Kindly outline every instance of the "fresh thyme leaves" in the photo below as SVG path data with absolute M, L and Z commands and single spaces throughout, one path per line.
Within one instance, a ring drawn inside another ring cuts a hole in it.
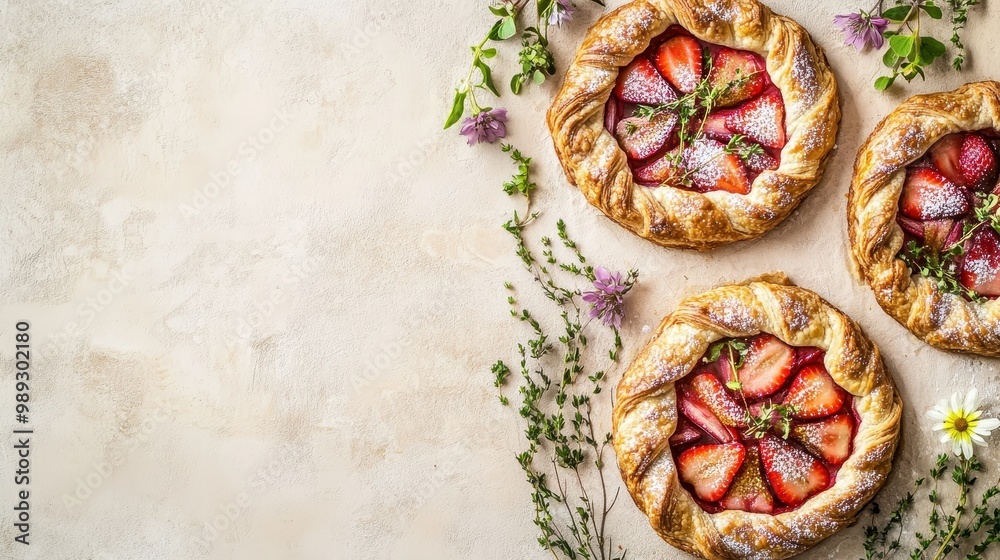
M 904 515 L 913 506 L 914 498 L 913 493 L 907 493 L 905 497 L 901 498 L 895 508 L 881 527 L 875 524 L 875 517 L 880 514 L 878 503 L 873 502 L 871 507 L 872 511 L 872 520 L 870 525 L 866 526 L 864 546 L 866 554 L 865 560 L 882 560 L 888 558 L 901 547 L 902 523 Z M 896 530 L 895 536 L 889 541 L 889 535 L 895 526 Z M 915 485 L 919 487 L 924 480 L 919 478 Z
M 638 129 L 638 125 L 630 121 L 625 121 L 625 131 L 626 135 L 631 135 L 635 133 Z
M 746 141 L 746 137 L 740 134 L 735 134 L 729 141 L 725 149 L 726 153 L 735 153 L 744 162 L 755 156 L 759 156 L 765 153 L 763 147 L 758 144 Z
M 979 0 L 947 0 L 952 11 L 951 18 L 952 30 L 953 34 L 950 41 L 957 51 L 952 63 L 953 68 L 960 71 L 965 61 L 965 47 L 960 37 L 960 33 L 964 28 L 968 18 L 968 11 L 970 7 L 979 4 Z
M 976 302 L 981 302 L 986 299 L 962 285 L 958 277 L 958 269 L 957 258 L 963 254 L 965 241 L 971 238 L 980 227 L 987 226 L 1000 233 L 1000 215 L 994 212 L 1000 202 L 1000 196 L 990 194 L 981 200 L 972 213 L 973 220 L 964 226 L 963 235 L 947 249 L 940 252 L 918 244 L 914 241 L 909 241 L 898 255 L 913 273 L 917 273 L 934 281 L 940 291 L 965 297 Z
M 513 76 L 510 85 L 512 92 L 516 95 L 520 93 L 524 85 L 530 81 L 536 84 L 542 84 L 548 76 L 555 74 L 555 63 L 553 55 L 548 49 L 548 41 L 544 34 L 547 26 L 543 26 L 541 31 L 533 27 L 526 28 L 522 36 L 522 49 L 519 54 L 519 61 L 521 65 L 521 72 Z
M 753 414 L 748 410 L 745 415 L 748 426 L 745 432 L 747 436 L 757 439 L 763 438 L 766 433 L 773 429 L 780 430 L 782 439 L 787 439 L 790 433 L 793 415 L 797 412 L 797 407 L 793 405 L 778 404 L 768 403 L 761 408 L 759 414 Z
M 592 397 L 602 392 L 608 368 L 617 363 L 622 345 L 618 327 L 610 326 L 609 361 L 601 370 L 592 366 L 603 357 L 587 353 L 594 345 L 589 339 L 584 293 L 565 284 L 562 275 L 603 285 L 607 296 L 622 296 L 634 285 L 638 274 L 632 271 L 623 282 L 603 269 L 591 267 L 562 220 L 557 221 L 557 237 L 572 256 L 564 260 L 558 255 L 552 239 L 541 237 L 541 260 L 526 244 L 524 228 L 538 215 L 526 213 L 523 219 L 516 212 L 503 226 L 516 240 L 516 253 L 546 297 L 555 304 L 561 332 L 558 336 L 550 335 L 547 327 L 515 297 L 513 284 L 506 282 L 511 317 L 528 328 L 528 339 L 517 345 L 520 378 L 518 414 L 524 421 L 527 446 L 516 458 L 530 486 L 539 544 L 557 560 L 624 560 L 627 553 L 615 545 L 607 531 L 607 519 L 619 495 L 609 495 L 605 474 L 605 458 L 611 439 L 610 432 L 600 435 L 594 423 Z M 518 172 L 504 187 L 505 193 L 523 193 L 530 207 L 534 184 L 529 180 L 530 160 L 511 147 L 503 146 L 518 165 Z M 506 406 L 512 403 L 501 391 L 510 380 L 511 368 L 501 359 L 490 368 L 501 403 Z
M 742 366 L 748 351 L 748 346 L 744 341 L 733 339 L 721 341 L 715 343 L 710 346 L 706 356 L 703 358 L 703 362 L 710 363 L 717 361 L 724 350 L 728 353 L 729 361 L 733 368 L 733 373 L 734 379 L 725 384 L 731 390 L 738 391 L 742 389 L 742 384 L 738 378 L 738 370 Z
M 903 539 L 912 533 L 915 543 L 909 554 L 910 560 L 941 560 L 956 551 L 967 559 L 980 560 L 993 543 L 1000 542 L 1000 509 L 993 504 L 993 499 L 1000 494 L 999 481 L 985 489 L 977 500 L 974 496 L 975 486 L 981 473 L 985 472 L 985 467 L 974 455 L 968 437 L 976 436 L 981 445 L 1000 422 L 991 418 L 984 418 L 977 405 L 976 392 L 973 388 L 961 402 L 954 396 L 951 406 L 944 399 L 927 413 L 935 422 L 934 429 L 945 433 L 945 441 L 950 441 L 954 455 L 940 454 L 929 472 L 930 484 L 925 486 L 925 477 L 914 480 L 914 492 L 909 492 L 899 500 L 895 509 L 879 524 L 878 519 L 881 513 L 877 502 L 871 505 L 872 518 L 865 530 L 864 560 L 880 560 L 892 557 L 904 547 Z M 930 505 L 926 526 L 917 531 L 904 531 L 905 515 L 914 508 L 915 494 L 927 487 L 927 499 Z M 949 471 L 956 490 L 944 493 L 955 498 L 954 507 L 948 508 L 938 486 Z
M 529 167 L 532 159 L 524 157 L 519 150 L 515 149 L 509 144 L 502 144 L 501 149 L 504 153 L 509 153 L 511 158 L 518 166 L 518 172 L 512 177 L 510 181 L 504 183 L 503 188 L 507 195 L 511 195 L 518 193 L 522 194 L 525 198 L 530 199 L 531 192 L 538 186 L 529 179 Z

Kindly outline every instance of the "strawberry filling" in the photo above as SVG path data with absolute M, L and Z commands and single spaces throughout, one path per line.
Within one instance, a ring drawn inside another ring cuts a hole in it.
M 615 136 L 624 151 L 636 182 L 651 188 L 668 186 L 701 192 L 718 191 L 747 195 L 757 175 L 779 168 L 781 151 L 786 141 L 784 100 L 767 73 L 764 59 L 757 54 L 706 43 L 695 38 L 680 26 L 673 26 L 652 42 L 648 49 L 620 71 L 616 86 L 605 107 L 604 127 Z
M 949 134 L 937 141 L 925 155 L 907 168 L 899 203 L 897 222 L 904 234 L 904 244 L 898 256 L 907 263 L 912 273 L 929 277 L 941 290 L 972 300 L 979 301 L 1000 296 L 1000 188 L 997 182 L 998 174 L 997 149 L 999 134 L 992 129 Z
M 678 424 L 669 441 L 681 483 L 704 510 L 713 513 L 731 509 L 771 515 L 794 510 L 819 493 L 831 488 L 841 466 L 850 456 L 860 420 L 850 394 L 837 385 L 824 366 L 824 351 L 811 347 L 791 347 L 769 333 L 743 339 L 725 339 L 712 345 L 694 370 L 677 384 Z

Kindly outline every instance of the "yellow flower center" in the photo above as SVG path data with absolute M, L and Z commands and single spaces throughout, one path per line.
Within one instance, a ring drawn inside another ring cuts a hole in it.
M 966 419 L 962 417 L 958 417 L 954 422 L 954 430 L 958 432 L 964 432 L 968 429 L 969 425 Z

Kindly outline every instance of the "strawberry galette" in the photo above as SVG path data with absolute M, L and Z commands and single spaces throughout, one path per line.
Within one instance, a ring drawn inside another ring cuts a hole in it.
M 652 340 L 625 373 L 619 385 L 614 411 L 614 442 L 620 470 L 632 496 L 659 534 L 670 544 L 707 559 L 783 559 L 806 550 L 852 522 L 887 478 L 898 439 L 901 403 L 877 349 L 854 322 L 813 293 L 791 285 L 782 277 L 743 285 L 725 286 L 686 300 L 664 320 Z
M 547 116 L 558 156 L 570 182 L 576 185 L 593 205 L 630 231 L 665 246 L 705 250 L 734 241 L 758 237 L 783 220 L 818 181 L 835 140 L 840 115 L 836 83 L 823 54 L 801 27 L 753 0 L 637 0 L 606 15 L 590 30 Z
M 997 180 L 1000 149 L 1000 84 L 993 82 L 971 83 L 953 92 L 916 96 L 899 106 L 876 128 L 858 155 L 847 209 L 853 256 L 863 280 L 871 286 L 882 308 L 924 341 L 944 349 L 1000 356 L 1000 207 L 1000 185 Z

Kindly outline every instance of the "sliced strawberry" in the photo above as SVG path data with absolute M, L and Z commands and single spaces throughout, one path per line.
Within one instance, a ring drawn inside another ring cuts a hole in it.
M 746 158 L 745 163 L 747 169 L 753 173 L 759 174 L 767 170 L 776 170 L 779 166 L 779 160 L 765 150 L 758 153 L 752 153 Z
M 853 420 L 849 414 L 841 413 L 820 421 L 800 424 L 793 427 L 789 435 L 800 442 L 807 450 L 821 458 L 831 465 L 840 465 L 849 457 L 851 448 L 853 425 Z
M 676 114 L 669 112 L 659 112 L 650 119 L 639 117 L 632 117 L 624 119 L 618 123 L 615 134 L 623 148 L 631 158 L 639 160 L 647 159 L 665 147 L 670 140 L 677 126 L 678 118 Z
M 718 106 L 723 107 L 736 105 L 761 94 L 767 85 L 767 76 L 764 62 L 762 58 L 755 54 L 747 51 L 740 51 L 724 47 L 719 49 L 714 58 L 713 66 L 709 76 L 710 85 L 714 88 L 725 88 L 724 93 L 716 102 Z
M 731 110 L 715 111 L 706 116 L 703 122 L 700 126 L 704 134 L 709 137 L 720 141 L 727 142 L 735 134 L 726 125 L 726 120 L 732 112 Z
M 821 363 L 804 366 L 792 382 L 784 399 L 784 404 L 796 406 L 796 411 L 793 416 L 799 419 L 812 419 L 828 416 L 840 410 L 847 398 L 847 393 L 837 385 Z
M 929 220 L 923 223 L 925 245 L 936 251 L 940 251 L 944 246 L 949 236 L 954 228 L 954 220 L 948 219 L 941 219 L 939 220 Z
M 730 130 L 744 135 L 754 141 L 771 148 L 780 149 L 785 145 L 786 137 L 784 121 L 785 117 L 784 105 L 781 94 L 777 89 L 772 88 L 757 98 L 737 108 L 726 120 L 726 125 Z
M 819 460 L 801 448 L 768 433 L 760 442 L 760 453 L 765 472 L 771 487 L 779 499 L 786 504 L 793 507 L 801 504 L 813 495 L 825 489 L 830 483 L 829 473 Z
M 821 349 L 814 347 L 798 347 L 794 349 L 796 353 L 793 368 L 796 370 L 806 364 L 817 363 L 822 363 L 826 352 Z
M 692 93 L 702 79 L 703 69 L 703 60 L 701 47 L 695 38 L 688 36 L 675 36 L 661 44 L 654 53 L 653 60 L 656 68 L 676 89 L 685 94 Z
M 702 437 L 702 433 L 693 426 L 690 422 L 686 421 L 683 417 L 679 417 L 677 426 L 673 434 L 669 439 L 670 444 L 674 446 L 682 446 L 686 444 L 699 439 Z
M 1000 296 L 1000 236 L 990 226 L 983 226 L 966 242 L 965 249 L 966 254 L 960 278 L 962 285 L 972 290 L 983 296 L 990 297 Z
M 727 391 L 718 377 L 710 373 L 702 373 L 691 378 L 688 384 L 693 394 L 724 424 L 729 426 L 743 428 L 747 427 L 745 411 Z
M 634 169 L 633 174 L 636 181 L 644 185 L 651 186 L 658 186 L 671 182 L 678 174 L 677 169 L 673 162 L 671 154 L 656 159 L 650 163 L 638 168 Z M 672 156 L 677 157 L 674 151 Z
M 739 443 L 734 443 L 696 446 L 681 453 L 677 461 L 678 473 L 681 479 L 692 486 L 697 497 L 703 500 L 711 502 L 717 501 L 723 497 L 743 464 L 746 453 L 744 447 Z
M 712 414 L 710 410 L 688 391 L 683 391 L 678 395 L 679 400 L 678 403 L 680 411 L 694 424 L 716 440 L 722 443 L 727 443 L 735 440 L 735 435 L 717 418 Z
M 958 243 L 964 235 L 965 227 L 968 221 L 963 219 L 963 220 L 956 221 L 945 241 L 943 247 L 944 250 L 949 249 Z
M 901 214 L 897 214 L 897 222 L 904 231 L 922 239 L 924 235 L 924 225 L 921 221 L 908 218 Z
M 961 156 L 962 146 L 964 139 L 962 133 L 956 133 L 947 135 L 934 144 L 929 151 L 932 162 L 939 172 L 950 181 L 956 184 L 961 184 L 966 180 L 960 168 L 959 161 Z
M 995 155 L 990 145 L 984 137 L 975 133 L 967 133 L 964 137 L 958 162 L 960 170 L 965 180 L 963 186 L 972 186 L 992 181 L 995 177 L 997 169 L 997 163 Z
M 621 100 L 631 103 L 651 105 L 658 105 L 671 102 L 677 99 L 677 94 L 646 57 L 641 57 L 636 59 L 619 74 L 614 93 Z
M 758 513 L 772 513 L 775 505 L 774 499 L 764 480 L 764 475 L 759 454 L 757 447 L 751 446 L 746 448 L 746 453 L 743 465 L 732 484 L 728 492 L 720 502 L 721 507 L 731 510 L 739 510 Z
M 746 170 L 736 154 L 727 153 L 725 145 L 717 141 L 707 138 L 700 138 L 692 145 L 684 150 L 684 164 L 695 187 L 701 191 L 721 190 L 738 194 L 749 194 L 751 184 L 746 174 Z
M 613 134 L 621 117 L 621 102 L 613 96 L 610 96 L 605 106 L 605 117 L 604 122 L 606 130 L 607 130 Z
M 965 189 L 948 180 L 944 175 L 932 169 L 926 168 L 917 168 L 908 170 L 900 199 L 900 208 L 902 213 L 909 218 L 921 220 L 930 220 L 957 216 L 966 213 L 969 209 L 969 201 Z
M 791 373 L 795 355 L 795 350 L 771 334 L 761 334 L 753 338 L 750 342 L 745 360 L 738 373 L 744 395 L 751 398 L 763 397 L 774 393 L 783 386 Z

